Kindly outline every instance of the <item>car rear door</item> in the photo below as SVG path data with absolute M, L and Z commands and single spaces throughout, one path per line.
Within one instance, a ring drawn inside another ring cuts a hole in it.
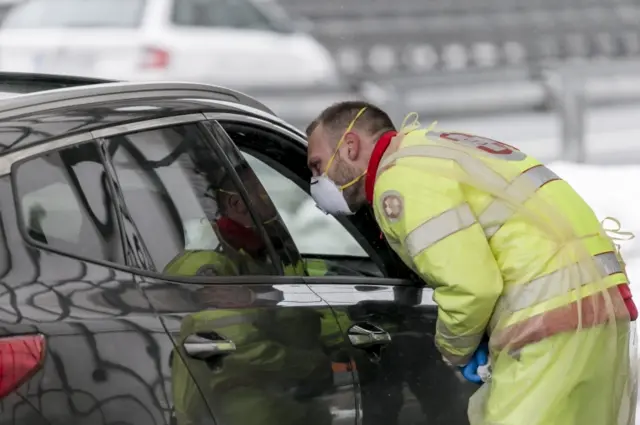
M 303 283 L 298 260 L 278 215 L 252 172 L 228 138 L 213 127 L 190 122 L 182 124 L 173 124 L 142 131 L 106 135 L 102 140 L 121 193 L 127 222 L 126 239 L 138 254 L 129 258 L 141 287 L 160 316 L 175 345 L 171 363 L 174 406 L 178 424 L 246 425 L 251 424 L 309 424 L 354 423 L 353 418 L 335 421 L 345 411 L 353 411 L 355 405 L 348 355 L 341 344 L 334 344 L 337 322 L 329 306 Z M 341 386 L 345 370 L 348 382 Z
M 467 425 L 466 413 L 468 399 L 476 387 L 461 380 L 460 375 L 443 363 L 433 341 L 437 311 L 431 292 L 403 264 L 382 238 L 370 210 L 360 211 L 353 220 L 339 219 L 325 215 L 317 208 L 307 192 L 309 175 L 306 165 L 304 142 L 291 130 L 253 118 L 212 114 L 209 118 L 217 118 L 251 164 L 274 201 L 305 261 L 307 274 L 304 280 L 314 292 L 331 305 L 338 319 L 353 364 L 357 383 L 359 422 L 367 425 L 412 424 L 434 424 Z
M 48 424 L 132 423 L 143 425 L 169 424 L 172 404 L 168 358 L 173 347 L 159 320 L 125 265 L 125 253 L 114 194 L 98 145 L 86 134 L 57 138 L 55 149 L 44 143 L 3 156 L 6 165 L 12 165 L 12 173 L 0 178 L 0 203 L 2 207 L 2 224 L 0 300 L 0 397 L 2 404 L 0 423 Z M 66 117 L 50 116 L 48 122 L 57 125 Z

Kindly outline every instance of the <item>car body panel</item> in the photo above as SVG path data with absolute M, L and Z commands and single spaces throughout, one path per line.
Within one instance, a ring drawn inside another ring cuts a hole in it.
M 243 112 L 249 115 L 264 114 L 270 111 L 258 102 L 250 102 L 248 106 L 243 106 L 238 102 L 244 102 L 246 96 L 232 91 L 205 86 L 159 83 L 127 84 L 108 83 L 95 85 L 87 88 L 68 88 L 20 96 L 0 102 L 0 153 L 5 153 L 30 145 L 64 136 L 80 134 L 110 126 L 120 125 L 147 119 L 154 119 L 199 111 L 212 111 Z M 150 99 L 143 101 L 139 99 L 146 95 Z
M 355 419 L 355 403 L 351 375 L 340 364 L 340 351 L 345 352 L 343 341 L 332 343 L 330 332 L 335 329 L 335 317 L 326 303 L 302 283 L 277 285 L 200 285 L 143 279 L 141 285 L 161 317 L 167 330 L 173 337 L 184 366 L 172 364 L 179 371 L 174 376 L 174 388 L 181 388 L 181 399 L 176 399 L 176 411 L 185 405 L 189 421 L 202 424 L 207 423 L 209 411 L 199 404 L 204 398 L 217 423 L 235 425 L 254 423 L 306 424 L 353 424 Z M 214 334 L 235 344 L 235 351 L 205 359 L 190 357 L 183 346 L 186 338 L 198 334 Z M 186 370 L 190 372 L 203 395 L 202 399 L 191 394 L 196 389 L 184 390 L 179 380 Z M 275 295 L 276 299 L 266 299 L 258 306 L 251 302 L 252 294 Z M 243 325 L 235 328 L 223 322 L 230 319 Z M 237 303 L 235 307 L 228 307 L 230 297 Z M 221 291 L 226 294 L 224 301 L 219 298 Z
M 4 176 L 0 181 L 0 201 L 2 205 L 3 237 L 0 241 L 3 254 L 0 290 L 0 336 L 41 333 L 46 336 L 45 362 L 41 370 L 18 390 L 17 395 L 4 399 L 0 422 L 38 423 L 40 414 L 46 418 L 46 422 L 71 424 L 100 423 L 106 418 L 123 423 L 150 424 L 165 423 L 171 416 L 170 373 L 167 362 L 172 347 L 158 319 L 130 274 L 35 247 L 25 242 L 17 226 L 6 225 L 17 221 L 10 179 Z M 41 413 L 25 414 L 25 403 L 36 408 Z M 123 356 L 122 347 L 129 347 L 130 352 Z

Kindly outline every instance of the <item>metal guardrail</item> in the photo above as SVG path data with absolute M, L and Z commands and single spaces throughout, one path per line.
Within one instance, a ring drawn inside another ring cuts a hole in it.
M 545 111 L 557 114 L 560 126 L 558 137 L 562 143 L 562 159 L 577 162 L 585 161 L 585 114 L 590 106 L 610 106 L 640 101 L 640 63 L 631 61 L 621 62 L 608 61 L 602 63 L 550 65 L 535 71 L 513 69 L 496 72 L 457 74 L 442 73 L 423 77 L 398 77 L 377 82 L 370 82 L 332 87 L 318 87 L 291 90 L 255 89 L 246 91 L 268 106 L 283 119 L 302 129 L 324 108 L 334 102 L 349 99 L 365 99 L 377 104 L 387 111 L 395 122 L 400 122 L 407 113 L 415 111 L 425 118 L 437 120 L 450 117 L 471 116 L 503 117 L 515 112 L 536 111 Z

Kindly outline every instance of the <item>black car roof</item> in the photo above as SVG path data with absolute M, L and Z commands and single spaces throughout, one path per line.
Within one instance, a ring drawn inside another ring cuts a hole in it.
M 112 100 L 138 99 L 148 97 L 156 97 L 182 99 L 189 98 L 234 103 L 275 117 L 274 113 L 266 106 L 253 98 L 238 91 L 216 86 L 194 83 L 172 82 L 128 82 L 82 77 L 24 73 L 12 73 L 0 72 L 0 119 L 20 114 L 63 107 L 73 103 L 88 104 Z
M 138 121 L 146 121 L 180 115 L 196 113 L 206 113 L 238 114 L 270 123 L 304 139 L 304 135 L 297 129 L 276 116 L 268 107 L 248 95 L 226 88 L 203 84 L 178 82 L 122 82 L 91 78 L 22 73 L 0 73 L 0 157 L 26 147 L 105 128 L 132 124 Z

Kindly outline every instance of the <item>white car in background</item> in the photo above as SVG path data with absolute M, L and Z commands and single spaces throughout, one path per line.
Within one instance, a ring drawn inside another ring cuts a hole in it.
M 335 83 L 338 78 L 336 65 L 328 50 L 306 32 L 299 31 L 277 4 L 263 0 L 23 0 L 10 10 L 0 26 L 0 71 L 62 74 L 133 81 L 176 80 L 208 83 L 236 88 L 273 86 L 293 87 Z

